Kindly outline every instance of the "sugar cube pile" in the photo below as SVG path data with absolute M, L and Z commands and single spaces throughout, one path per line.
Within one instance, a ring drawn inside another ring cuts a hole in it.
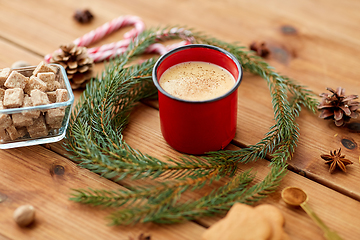
M 30 77 L 25 76 L 18 71 L 7 68 L 0 70 L 0 110 L 18 108 L 19 113 L 10 114 L 0 113 L 0 143 L 2 143 L 24 137 L 38 138 L 47 136 L 51 130 L 61 128 L 65 113 L 65 107 L 50 108 L 43 110 L 20 110 L 25 107 L 46 105 L 48 104 L 68 101 L 68 93 L 66 89 L 62 89 L 60 82 L 56 79 L 57 70 L 53 66 L 49 65 L 42 61 L 35 69 Z

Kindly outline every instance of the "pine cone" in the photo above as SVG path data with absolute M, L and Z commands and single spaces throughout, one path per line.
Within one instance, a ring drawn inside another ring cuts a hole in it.
M 335 92 L 331 87 L 326 89 L 333 94 L 323 93 L 319 95 L 324 99 L 318 107 L 319 110 L 321 110 L 320 118 L 329 119 L 334 119 L 336 126 L 342 126 L 352 118 L 357 118 L 359 114 L 358 114 L 357 110 L 360 106 L 360 102 L 353 101 L 359 97 L 357 95 L 353 95 L 345 96 L 345 89 L 338 87 Z
M 72 43 L 71 44 L 65 45 L 60 46 L 60 51 L 54 52 L 50 61 L 52 63 L 56 63 L 61 65 L 66 69 L 67 75 L 72 87 L 72 89 L 76 89 L 80 87 L 84 87 L 89 79 L 92 77 L 93 59 L 89 57 L 87 51 L 86 47 L 79 47 Z

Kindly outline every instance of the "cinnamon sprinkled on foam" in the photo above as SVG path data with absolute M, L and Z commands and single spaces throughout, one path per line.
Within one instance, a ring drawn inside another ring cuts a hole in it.
M 160 86 L 168 93 L 176 97 L 186 100 L 200 101 L 212 99 L 226 94 L 235 84 L 235 79 L 227 70 L 217 65 L 205 62 L 185 62 L 173 66 L 164 72 L 159 81 Z

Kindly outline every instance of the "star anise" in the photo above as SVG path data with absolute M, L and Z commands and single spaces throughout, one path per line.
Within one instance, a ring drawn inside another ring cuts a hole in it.
M 335 92 L 331 87 L 326 89 L 332 93 L 323 93 L 319 95 L 324 99 L 318 107 L 319 110 L 321 111 L 320 118 L 329 119 L 334 119 L 336 126 L 342 126 L 352 118 L 357 118 L 359 114 L 357 111 L 360 106 L 359 102 L 355 101 L 358 97 L 357 95 L 353 95 L 345 96 L 345 88 L 338 87 Z
M 337 166 L 343 171 L 346 172 L 346 165 L 351 164 L 353 164 L 353 162 L 347 159 L 345 159 L 345 155 L 341 155 L 341 148 L 338 150 L 330 151 L 330 155 L 325 154 L 320 157 L 326 161 L 325 163 L 330 165 L 329 172 L 332 173 L 334 173 L 333 172 Z

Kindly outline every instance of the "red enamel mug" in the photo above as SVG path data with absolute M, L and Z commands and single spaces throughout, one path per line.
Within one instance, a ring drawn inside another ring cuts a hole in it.
M 235 136 L 237 121 L 237 89 L 242 79 L 242 69 L 240 64 L 236 58 L 228 52 L 220 48 L 213 46 L 201 44 L 193 44 L 180 47 L 172 50 L 160 57 L 154 66 L 152 75 L 154 83 L 158 90 L 159 111 L 161 128 L 162 134 L 167 143 L 176 150 L 188 154 L 200 155 L 207 152 L 220 150 L 225 148 Z M 177 64 L 192 61 L 208 62 L 224 68 L 232 74 L 235 80 L 234 86 L 225 94 L 219 97 L 208 100 L 200 101 L 196 101 L 184 100 L 171 95 L 164 90 L 159 84 L 159 80 L 163 73 L 169 68 Z

